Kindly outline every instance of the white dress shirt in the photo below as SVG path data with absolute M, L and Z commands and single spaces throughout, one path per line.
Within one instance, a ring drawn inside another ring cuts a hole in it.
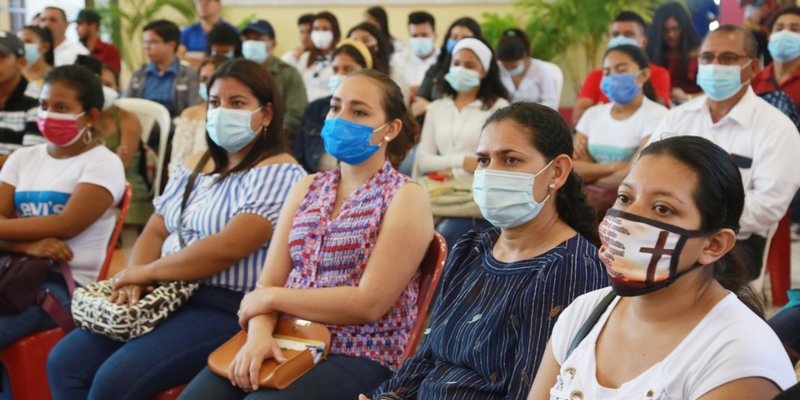
M 672 136 L 689 135 L 699 136 L 710 140 L 730 153 L 739 166 L 745 191 L 745 202 L 740 224 L 739 239 L 745 239 L 754 233 L 767 238 L 768 232 L 784 215 L 794 195 L 800 186 L 800 165 L 795 158 L 800 152 L 800 136 L 797 129 L 788 117 L 759 97 L 748 87 L 746 94 L 728 113 L 716 123 L 712 122 L 706 96 L 701 96 L 677 107 L 668 112 L 650 139 L 649 143 Z
M 74 64 L 75 61 L 78 55 L 89 55 L 91 54 L 89 50 L 81 44 L 72 41 L 66 38 L 60 45 L 54 48 L 54 66 L 69 65 Z
M 531 64 L 520 83 L 519 87 L 515 87 L 512 78 L 506 69 L 499 65 L 501 80 L 508 91 L 512 102 L 519 102 L 526 101 L 541 104 L 557 110 L 559 105 L 563 83 L 563 74 L 559 67 L 555 64 L 530 57 Z
M 328 87 L 328 83 L 333 72 L 330 55 L 325 57 L 324 60 L 319 60 L 308 66 L 308 60 L 310 56 L 310 52 L 306 51 L 300 57 L 295 66 L 303 79 L 307 93 L 307 98 L 309 103 L 315 100 L 332 95 Z
M 428 69 L 437 62 L 440 50 L 436 47 L 432 55 L 425 59 L 418 58 L 411 50 L 409 46 L 402 51 L 394 54 L 391 61 L 392 70 L 402 71 L 406 84 L 413 86 L 420 86 Z
M 497 110 L 509 104 L 505 99 L 498 99 L 490 109 L 484 111 L 483 104 L 480 100 L 476 100 L 469 104 L 459 111 L 453 99 L 449 96 L 430 103 L 427 110 L 416 158 L 418 172 L 422 174 L 446 170 L 451 170 L 455 176 L 464 176 L 468 174 L 463 168 L 463 162 L 466 156 L 474 155 L 477 150 L 481 130 L 487 118 Z

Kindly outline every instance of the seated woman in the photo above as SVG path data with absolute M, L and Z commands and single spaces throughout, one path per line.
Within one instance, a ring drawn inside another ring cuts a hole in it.
M 205 366 L 208 354 L 239 330 L 236 311 L 243 294 L 255 288 L 258 269 L 263 263 L 280 210 L 291 188 L 305 173 L 287 151 L 282 129 L 282 101 L 269 74 L 253 61 L 237 59 L 222 65 L 209 80 L 208 152 L 190 157 L 184 166 L 175 170 L 162 195 L 154 200 L 155 210 L 133 248 L 127 268 L 115 276 L 113 299 L 120 304 L 135 304 L 154 282 L 176 280 L 202 280 L 200 288 L 183 306 L 148 334 L 123 343 L 79 329 L 73 330 L 51 352 L 47 367 L 49 384 L 55 399 L 147 399 L 163 390 L 188 381 Z M 184 208 L 182 204 L 191 175 L 197 175 Z
M 95 281 L 105 258 L 109 240 L 115 224 L 114 205 L 119 203 L 125 191 L 125 178 L 122 163 L 118 157 L 102 145 L 102 138 L 96 131 L 95 125 L 100 117 L 103 100 L 102 86 L 96 76 L 85 67 L 69 65 L 56 68 L 46 75 L 40 99 L 38 126 L 47 143 L 23 148 L 11 154 L 0 172 L 0 245 L 3 251 L 50 258 L 62 262 L 69 262 L 71 274 L 78 285 L 85 285 Z M 54 327 L 55 323 L 39 305 L 33 305 L 18 314 L 0 316 L 0 349 L 26 335 Z M 50 291 L 68 310 L 70 301 L 64 277 L 58 271 L 52 271 L 41 291 Z
M 520 29 L 511 28 L 504 31 L 496 49 L 497 58 L 502 66 L 500 70 L 500 77 L 510 96 L 510 101 L 515 102 L 527 101 L 545 105 L 553 109 L 558 110 L 563 82 L 563 73 L 558 65 L 531 57 L 530 52 L 531 46 L 530 41 L 526 33 Z
M 770 399 L 796 382 L 795 373 L 779 340 L 756 311 L 759 306 L 747 285 L 744 266 L 730 252 L 734 245 L 745 198 L 739 170 L 726 151 L 706 139 L 692 136 L 679 136 L 656 142 L 645 148 L 620 187 L 618 199 L 600 226 L 601 241 L 600 256 L 608 271 L 613 286 L 581 296 L 566 309 L 556 324 L 529 399 L 649 399 Z M 594 310 L 599 318 L 588 322 Z M 576 337 L 579 330 L 587 333 L 584 338 Z
M 45 75 L 52 70 L 54 62 L 54 49 L 52 36 L 51 32 L 47 29 L 32 25 L 23 27 L 16 35 L 25 43 L 25 57 L 27 62 L 21 73 L 28 82 L 28 86 L 25 94 L 35 98 L 39 98 Z
M 396 369 L 417 316 L 418 267 L 433 236 L 433 222 L 425 191 L 390 166 L 403 158 L 413 145 L 418 127 L 408 114 L 398 87 L 387 75 L 370 70 L 352 73 L 335 92 L 322 134 L 326 147 L 342 162 L 336 169 L 308 177 L 296 185 L 282 211 L 279 225 L 259 282 L 259 288 L 246 296 L 241 305 L 240 323 L 248 332 L 247 341 L 235 358 L 227 377 L 217 376 L 206 369 L 192 381 L 182 394 L 180 399 L 301 399 L 305 400 L 354 399 L 361 393 L 372 391 Z M 283 358 L 272 335 L 279 312 L 326 324 L 332 333 L 330 356 L 283 390 L 258 389 L 258 373 L 264 358 Z
M 507 100 L 508 94 L 499 77 L 499 68 L 491 50 L 485 42 L 476 38 L 465 38 L 458 41 L 453 48 L 450 69 L 441 83 L 441 89 L 446 95 L 442 98 L 433 102 L 429 105 L 416 155 L 416 172 L 422 174 L 434 173 L 449 178 L 470 177 L 477 167 L 478 158 L 474 155 L 480 138 L 481 128 L 489 116 L 499 109 L 509 104 Z M 474 228 L 486 228 L 492 225 L 480 218 L 458 217 L 443 218 L 437 225 L 436 230 L 443 235 L 449 245 L 453 246 L 464 233 Z
M 207 112 L 208 94 L 207 83 L 217 68 L 228 60 L 224 55 L 207 57 L 202 60 L 198 68 L 199 84 L 199 95 L 201 103 L 187 108 L 174 120 L 175 132 L 171 144 L 171 151 L 168 171 L 170 173 L 184 163 L 187 158 L 193 154 L 207 150 L 205 121 Z
M 652 63 L 668 69 L 670 74 L 671 88 L 671 99 L 674 104 L 683 103 L 702 93 L 702 89 L 696 83 L 698 68 L 698 62 L 697 58 L 701 43 L 684 5 L 676 2 L 668 2 L 659 7 L 654 14 L 652 22 L 648 31 L 647 54 Z
M 364 22 L 350 29 L 347 35 L 348 38 L 364 43 L 370 51 L 374 57 L 374 69 L 389 75 L 396 84 L 400 87 L 405 100 L 409 101 L 409 87 L 401 71 L 402 67 L 396 69 L 390 65 L 390 60 L 392 53 L 392 46 L 387 35 L 381 32 L 379 27 L 369 22 Z
M 399 370 L 372 395 L 372 399 L 520 399 L 528 393 L 551 331 L 560 311 L 580 295 L 608 285 L 608 279 L 593 242 L 598 242 L 594 212 L 585 204 L 579 180 L 571 170 L 571 132 L 558 113 L 544 106 L 531 103 L 517 103 L 493 113 L 484 127 L 477 150 L 478 161 L 473 194 L 484 216 L 497 228 L 483 231 L 474 231 L 463 237 L 450 254 L 439 290 L 439 297 L 421 347 Z
M 335 168 L 337 164 L 337 160 L 326 152 L 323 140 L 320 134 L 329 111 L 332 96 L 328 96 L 309 103 L 304 112 L 302 117 L 298 134 L 294 144 L 293 154 L 308 172 L 323 172 Z M 332 94 L 343 80 L 351 73 L 365 69 L 373 69 L 373 57 L 369 49 L 361 42 L 346 38 L 341 41 L 332 55 L 332 67 L 334 75 L 329 79 L 329 85 Z
M 584 113 L 576 126 L 574 164 L 575 170 L 585 183 L 594 185 L 589 190 L 590 204 L 602 212 L 609 208 L 616 200 L 616 189 L 628 171 L 630 162 L 639 148 L 644 146 L 661 119 L 668 112 L 667 108 L 653 101 L 655 94 L 649 81 L 650 71 L 646 55 L 635 45 L 620 45 L 611 48 L 606 52 L 603 70 L 604 76 L 601 82 L 601 90 L 612 102 L 593 106 Z

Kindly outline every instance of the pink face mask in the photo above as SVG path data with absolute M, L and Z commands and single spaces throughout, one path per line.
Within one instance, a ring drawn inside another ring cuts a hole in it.
M 76 114 L 58 113 L 40 110 L 38 111 L 37 124 L 39 130 L 46 140 L 60 147 L 66 147 L 76 142 L 81 136 L 82 131 L 78 126 L 77 119 L 85 113 Z

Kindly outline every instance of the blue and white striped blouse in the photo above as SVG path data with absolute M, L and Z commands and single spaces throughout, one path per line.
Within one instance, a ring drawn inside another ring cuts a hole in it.
M 293 184 L 307 174 L 299 164 L 271 164 L 232 174 L 218 181 L 219 174 L 199 174 L 186 206 L 183 218 L 182 233 L 187 246 L 196 241 L 221 232 L 233 217 L 240 214 L 254 214 L 268 219 L 274 228 L 277 223 L 281 208 Z M 155 212 L 163 217 L 169 234 L 162 246 L 161 257 L 181 250 L 177 230 L 184 189 L 192 172 L 181 163 L 172 173 L 163 194 L 154 200 Z M 260 249 L 206 280 L 206 284 L 244 292 L 254 289 L 260 272 L 265 262 L 269 244 L 267 240 Z

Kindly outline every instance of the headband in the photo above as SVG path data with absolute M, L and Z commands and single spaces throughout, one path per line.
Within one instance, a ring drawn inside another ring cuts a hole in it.
M 485 44 L 479 40 L 474 38 L 468 37 L 469 38 L 464 38 L 458 41 L 450 54 L 454 54 L 461 49 L 469 49 L 478 57 L 482 64 L 485 72 L 488 73 L 493 55 L 492 50 Z
M 373 64 L 373 60 L 372 55 L 369 49 L 362 42 L 348 38 L 345 38 L 340 41 L 336 47 L 337 49 L 342 47 L 348 45 L 353 47 L 360 53 L 364 60 L 366 65 L 366 69 L 372 69 Z

